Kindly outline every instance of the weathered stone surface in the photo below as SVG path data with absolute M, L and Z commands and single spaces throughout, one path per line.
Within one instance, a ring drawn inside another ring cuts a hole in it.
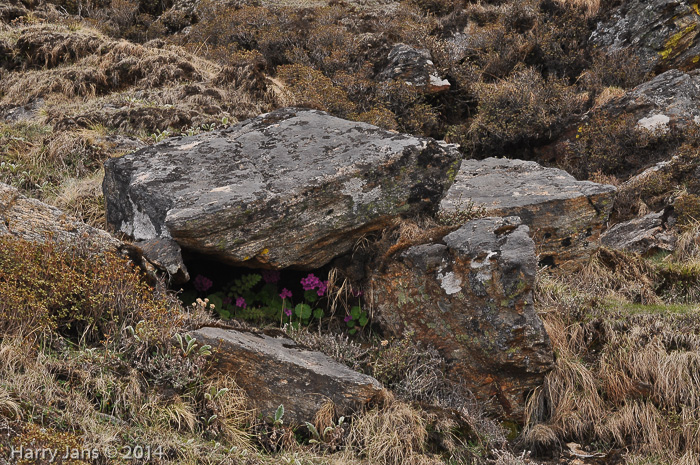
M 314 416 L 321 406 L 329 400 L 333 401 L 339 414 L 347 414 L 360 408 L 380 393 L 383 389 L 380 383 L 372 377 L 354 371 L 323 354 L 298 347 L 293 340 L 283 337 L 272 337 L 261 334 L 207 327 L 194 331 L 193 335 L 201 344 L 209 344 L 218 351 L 216 365 L 219 370 L 230 373 L 235 379 L 238 386 L 247 392 L 254 407 L 265 418 L 271 417 L 280 404 L 284 405 L 285 411 L 284 424 L 300 425 L 305 421 L 313 421 Z
M 648 71 L 661 72 L 673 68 L 688 70 L 697 68 L 700 63 L 700 44 L 698 34 L 700 30 L 700 9 L 696 1 L 681 2 L 676 0 L 629 0 L 618 7 L 607 21 L 600 23 L 591 37 L 591 42 L 596 46 L 606 46 L 608 51 L 628 49 L 630 53 L 638 57 L 643 67 Z
M 700 69 L 687 73 L 677 70 L 670 70 L 657 76 L 653 79 L 636 87 L 620 98 L 611 101 L 600 109 L 614 115 L 622 113 L 634 115 L 638 122 L 638 127 L 653 130 L 668 131 L 672 126 L 683 127 L 693 124 L 700 123 Z
M 223 262 L 252 267 L 282 268 L 287 267 L 316 268 L 349 251 L 362 234 L 384 228 L 400 215 L 426 210 L 434 212 L 457 170 L 460 156 L 457 147 L 429 139 L 388 132 L 367 124 L 343 120 L 319 111 L 299 109 L 283 109 L 241 123 L 225 130 L 184 138 L 177 138 L 106 162 L 104 188 L 108 223 L 139 241 L 169 236 L 184 249 L 209 255 Z
M 171 279 L 172 284 L 180 284 L 189 281 L 189 274 L 182 258 L 180 246 L 176 242 L 169 238 L 157 238 L 149 240 L 137 242 L 135 245 L 141 249 L 141 253 L 146 257 L 150 257 L 151 263 L 159 269 L 167 272 Z
M 444 237 L 442 242 L 412 246 L 370 277 L 375 318 L 386 332 L 400 337 L 407 331 L 420 341 L 437 348 L 448 362 L 449 376 L 466 384 L 479 401 L 484 402 L 492 413 L 521 421 L 527 394 L 540 383 L 553 364 L 553 352 L 548 336 L 533 306 L 532 294 L 537 266 L 534 241 L 528 236 L 528 227 L 520 224 L 518 217 L 486 218 L 471 221 Z
M 602 234 L 600 239 L 602 244 L 609 248 L 631 252 L 635 252 L 647 256 L 662 251 L 671 252 L 675 249 L 676 235 L 667 226 L 667 216 L 663 210 L 657 213 L 652 213 L 640 218 L 617 224 Z
M 429 51 L 424 49 L 417 49 L 405 44 L 396 44 L 391 50 L 388 55 L 388 64 L 384 70 L 378 75 L 378 79 L 383 80 L 390 80 L 397 79 L 405 81 L 411 85 L 431 93 L 441 92 L 450 89 L 450 81 L 440 78 L 437 70 L 433 62 Z
M 612 208 L 612 198 L 616 187 L 585 181 L 578 181 L 563 170 L 545 167 L 530 161 L 489 158 L 481 161 L 464 159 L 454 183 L 441 203 L 440 214 L 448 215 L 468 207 L 471 201 L 477 207 L 483 208 L 488 216 L 519 216 L 524 224 L 529 226 L 531 234 L 537 245 L 540 262 L 545 265 L 560 267 L 575 267 L 579 262 L 588 258 L 594 251 L 596 242 Z
M 0 235 L 10 235 L 34 242 L 42 242 L 53 241 L 60 244 L 86 246 L 98 252 L 105 251 L 114 251 L 122 244 L 107 232 L 92 227 L 75 218 L 69 216 L 60 210 L 37 200 L 28 198 L 20 194 L 16 188 L 0 183 Z

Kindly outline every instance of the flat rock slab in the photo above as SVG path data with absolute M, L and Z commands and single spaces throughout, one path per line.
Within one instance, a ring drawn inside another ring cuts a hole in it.
M 46 204 L 38 200 L 25 197 L 14 187 L 0 183 L 0 235 L 11 235 L 28 241 L 44 243 L 50 241 L 70 246 L 86 246 L 96 252 L 115 251 L 122 243 L 105 231 L 92 227 L 54 207 Z
M 176 138 L 105 163 L 104 189 L 108 223 L 139 241 L 169 236 L 185 250 L 201 253 L 230 264 L 249 267 L 314 269 L 349 251 L 363 234 L 389 226 L 399 215 L 424 211 L 434 212 L 456 173 L 460 156 L 457 147 L 430 139 L 389 132 L 371 125 L 339 119 L 320 111 L 288 108 L 260 116 L 227 129 L 184 138 Z
M 464 160 L 454 183 L 441 203 L 440 215 L 449 215 L 471 207 L 482 208 L 488 216 L 519 216 L 523 224 L 529 226 L 531 234 L 537 245 L 540 263 L 554 267 L 573 266 L 586 259 L 595 251 L 597 240 L 611 210 L 615 187 L 587 181 L 578 181 L 563 170 L 544 167 L 535 162 L 529 161 L 490 158 L 483 160 Z
M 700 62 L 697 58 L 700 54 L 700 10 L 698 2 L 670 0 L 629 0 L 618 7 L 609 18 L 600 23 L 590 39 L 594 46 L 603 47 L 609 52 L 624 50 L 638 58 L 644 70 L 657 73 L 675 68 L 687 71 L 699 67 Z
M 644 256 L 648 256 L 660 252 L 671 252 L 675 250 L 676 236 L 672 229 L 668 227 L 666 215 L 663 211 L 651 213 L 643 217 L 617 224 L 601 235 L 601 243 L 608 248 L 630 252 L 638 253 Z
M 486 218 L 470 221 L 438 242 L 411 247 L 369 278 L 376 319 L 385 331 L 398 337 L 408 335 L 427 345 L 435 347 L 448 362 L 448 376 L 465 385 L 491 413 L 519 421 L 523 421 L 526 396 L 541 383 L 546 373 L 552 369 L 554 357 L 550 341 L 542 322 L 534 310 L 532 293 L 537 266 L 534 241 L 529 237 L 528 227 L 520 224 L 518 217 Z
M 217 350 L 217 369 L 231 374 L 239 387 L 246 391 L 254 407 L 265 418 L 272 417 L 280 404 L 285 406 L 284 424 L 299 425 L 306 421 L 313 422 L 314 414 L 329 400 L 333 401 L 339 414 L 347 414 L 360 408 L 380 393 L 383 389 L 380 383 L 372 377 L 356 372 L 321 353 L 300 348 L 290 339 L 283 337 L 272 337 L 262 334 L 208 327 L 194 331 L 193 336 L 201 343 L 210 345 Z

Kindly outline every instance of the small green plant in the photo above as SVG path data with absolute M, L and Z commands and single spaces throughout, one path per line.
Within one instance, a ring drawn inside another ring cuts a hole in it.
M 325 428 L 322 434 L 317 429 L 313 424 L 309 422 L 305 422 L 305 425 L 309 431 L 311 433 L 312 437 L 309 441 L 310 444 L 316 444 L 326 442 L 328 438 L 332 437 L 334 432 L 338 429 L 341 428 L 345 421 L 345 417 L 341 416 L 338 420 L 337 424 L 330 425 Z
M 157 129 L 155 133 L 151 134 L 151 137 L 154 141 L 156 143 L 160 142 L 167 138 L 172 136 L 172 132 L 171 131 L 166 129 L 167 130 L 160 131 L 162 130 Z
M 275 427 L 281 427 L 284 423 L 283 419 L 285 412 L 285 410 L 283 404 L 280 404 L 276 410 L 272 419 L 273 425 Z
M 203 345 L 197 350 L 198 345 L 195 338 L 188 334 L 185 334 L 183 338 L 182 334 L 176 333 L 175 338 L 178 342 L 180 348 L 184 358 L 190 355 L 196 351 L 200 356 L 206 356 L 211 355 L 211 345 Z
M 359 305 L 356 305 L 350 308 L 350 314 L 346 316 L 344 320 L 349 330 L 348 332 L 351 334 L 355 334 L 358 330 L 366 327 L 369 322 L 369 317 L 367 312 Z

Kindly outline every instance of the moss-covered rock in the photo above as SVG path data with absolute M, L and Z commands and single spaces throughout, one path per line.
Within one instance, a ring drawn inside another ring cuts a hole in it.
M 607 21 L 601 23 L 591 38 L 593 45 L 606 47 L 609 52 L 624 49 L 631 49 L 639 58 L 646 70 L 656 72 L 661 72 L 674 68 L 688 71 L 700 67 L 700 3 L 695 0 L 680 2 L 665 0 L 634 0 L 624 3 L 616 10 Z

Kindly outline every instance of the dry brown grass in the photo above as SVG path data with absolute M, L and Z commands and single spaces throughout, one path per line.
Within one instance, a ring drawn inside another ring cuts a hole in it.
M 574 280 L 540 275 L 537 293 L 538 304 L 557 355 L 556 366 L 529 400 L 529 420 L 521 436 L 524 443 L 537 452 L 549 451 L 570 440 L 585 444 L 596 442 L 611 448 L 628 448 L 631 452 L 627 463 L 637 463 L 643 457 L 658 457 L 659 463 L 679 463 L 694 459 L 700 452 L 700 423 L 698 415 L 700 408 L 700 306 L 667 306 L 659 296 L 650 298 L 654 288 L 649 281 L 655 274 L 654 264 L 631 256 L 602 256 L 603 260 L 612 261 L 618 268 L 614 274 L 599 261 Z M 693 257 L 696 252 L 690 246 L 681 248 L 680 256 Z M 641 296 L 648 305 L 638 305 Z
M 46 201 L 69 214 L 82 220 L 93 227 L 101 228 L 105 228 L 106 224 L 102 188 L 102 180 L 105 175 L 102 169 L 92 175 L 81 178 L 69 178 L 62 182 L 56 194 Z
M 146 89 L 158 88 L 168 84 L 188 82 L 214 82 L 221 79 L 222 67 L 202 59 L 177 47 L 160 44 L 149 46 L 108 39 L 95 30 L 85 28 L 75 32 L 61 26 L 37 25 L 20 30 L 20 35 L 15 45 L 17 53 L 28 53 L 30 57 L 25 65 L 37 69 L 11 73 L 2 83 L 3 101 L 18 104 L 25 104 L 36 98 L 58 94 L 70 98 L 88 98 L 134 86 Z
M 428 437 L 426 426 L 426 420 L 419 411 L 404 403 L 388 401 L 383 408 L 369 411 L 354 419 L 348 440 L 349 445 L 371 463 L 379 465 L 420 465 L 440 462 L 431 460 L 423 455 Z
M 587 17 L 592 17 L 596 15 L 600 9 L 601 4 L 601 0 L 556 0 L 561 4 L 578 8 L 584 9 Z

